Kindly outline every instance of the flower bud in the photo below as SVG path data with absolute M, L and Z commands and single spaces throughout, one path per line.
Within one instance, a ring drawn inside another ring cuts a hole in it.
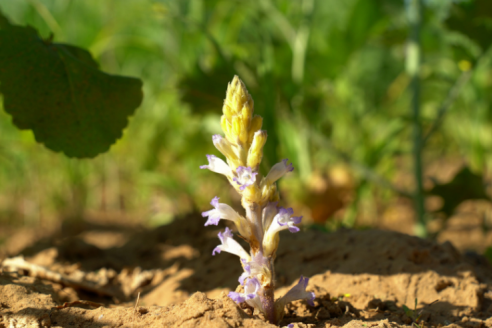
M 225 156 L 228 160 L 235 161 L 237 160 L 237 156 L 233 148 L 231 143 L 225 138 L 224 138 L 220 135 L 214 135 L 212 139 L 213 139 L 214 146 Z
M 231 142 L 233 142 L 234 138 L 233 139 L 232 128 L 231 124 L 228 120 L 226 116 L 227 115 L 222 115 L 221 120 L 221 127 L 227 139 Z
M 254 136 L 257 131 L 261 129 L 263 120 L 261 116 L 257 115 L 255 115 L 252 119 L 251 121 L 249 130 L 248 135 L 248 147 L 253 142 Z
M 261 162 L 263 155 L 263 148 L 266 142 L 267 138 L 267 133 L 263 130 L 258 130 L 254 135 L 253 141 L 249 150 L 247 161 L 247 166 L 252 168 L 256 170 Z

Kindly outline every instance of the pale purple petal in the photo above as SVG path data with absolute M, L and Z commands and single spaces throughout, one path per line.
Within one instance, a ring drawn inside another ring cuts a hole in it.
M 296 233 L 300 231 L 300 229 L 298 227 L 294 226 L 289 226 L 288 230 L 292 233 Z
M 226 238 L 233 238 L 233 235 L 231 230 L 227 227 L 226 227 L 224 232 L 220 232 L 219 231 L 218 236 L 222 243 L 224 243 Z
M 248 302 L 248 304 L 255 304 L 259 301 L 259 297 L 257 293 L 261 286 L 260 282 L 255 278 L 251 278 L 253 279 L 247 279 L 247 281 L 244 287 L 245 292 L 243 293 L 231 292 L 227 295 L 237 303 L 239 303 L 250 300 L 253 302 Z
M 301 221 L 302 217 L 292 217 L 293 211 L 291 208 L 287 209 L 280 207 L 278 210 L 278 214 L 274 216 L 272 223 L 268 227 L 264 236 L 263 241 L 263 247 L 266 256 L 271 256 L 278 246 L 278 240 L 277 236 L 280 231 L 288 229 L 291 233 L 295 233 L 300 231 L 300 229 L 294 225 Z
M 205 226 L 212 225 L 218 225 L 219 222 L 221 218 L 220 213 L 218 209 L 219 205 L 218 200 L 219 202 L 219 197 L 215 196 L 210 203 L 215 208 L 213 209 L 208 211 L 202 212 L 202 216 L 204 217 L 208 217 L 208 219 L 205 224 Z
M 248 167 L 240 166 L 236 169 L 237 177 L 233 177 L 233 182 L 234 181 L 240 186 L 239 190 L 244 190 L 245 188 L 254 184 L 256 180 L 256 176 L 259 172 L 254 172 L 253 173 L 252 168 Z
M 256 277 L 257 277 L 264 273 L 264 269 L 267 267 L 268 263 L 268 258 L 264 257 L 262 252 L 260 250 L 252 259 L 249 263 L 248 261 L 247 264 L 249 268 L 249 272 L 251 276 Z
M 208 169 L 214 172 L 230 177 L 233 175 L 231 169 L 226 162 L 225 162 L 221 159 L 213 155 L 206 155 L 209 163 L 208 165 L 203 165 L 199 167 L 202 169 Z
M 249 278 L 250 274 L 247 272 L 243 272 L 240 276 L 238 280 L 238 281 L 241 285 L 245 285 L 244 284 L 245 279 Z
M 238 282 L 239 281 L 241 285 L 245 285 L 244 284 L 245 279 L 249 278 L 251 274 L 251 267 L 248 261 L 244 259 L 241 259 L 242 264 L 243 262 L 243 267 L 245 271 L 239 278 Z
M 219 197 L 214 197 L 210 204 L 215 208 L 208 211 L 202 212 L 203 218 L 208 216 L 208 220 L 206 221 L 205 226 L 212 225 L 218 225 L 220 219 L 225 219 L 233 221 L 236 225 L 240 225 L 244 221 L 246 221 L 246 219 L 242 217 L 227 204 L 219 203 Z
M 245 294 L 234 292 L 233 293 L 232 291 L 228 293 L 228 296 L 234 301 L 239 304 L 240 303 L 244 302 L 246 299 L 244 295 Z
M 220 220 L 220 216 L 217 210 L 211 210 L 203 212 L 202 211 L 202 216 L 205 217 L 209 216 L 208 217 L 208 220 L 206 221 L 204 225 L 206 226 L 211 225 L 218 225 L 218 224 Z
M 277 217 L 277 220 L 280 226 L 284 226 L 288 224 L 289 222 L 290 217 L 292 216 L 294 212 L 292 208 L 284 209 L 286 208 L 281 207 L 279 210 Z
M 309 278 L 301 276 L 298 284 L 293 287 L 281 298 L 277 301 L 284 305 L 296 300 L 302 299 L 306 300 L 309 305 L 314 306 L 314 302 L 315 294 L 312 292 L 308 292 L 305 290 L 308 284 Z
M 219 232 L 218 236 L 221 241 L 221 245 L 218 245 L 213 251 L 213 256 L 215 253 L 219 253 L 223 251 L 239 256 L 243 260 L 250 261 L 250 256 L 238 242 L 233 239 L 233 235 L 230 229 L 226 228 L 225 232 Z
M 291 217 L 292 222 L 295 224 L 300 224 L 302 220 L 302 216 L 298 216 L 300 217 Z
M 285 159 L 280 162 L 274 165 L 271 169 L 267 175 L 265 179 L 270 183 L 273 183 L 279 179 L 284 175 L 289 172 L 293 171 L 293 167 L 292 164 L 288 164 L 288 159 Z
M 246 294 L 248 298 L 246 299 L 251 299 L 255 297 L 257 293 L 261 286 L 261 285 L 257 279 L 255 278 L 251 278 L 253 279 L 248 279 L 244 288 L 245 290 L 245 294 Z
M 282 230 L 288 229 L 292 233 L 300 232 L 300 229 L 294 225 L 298 224 L 302 221 L 302 216 L 298 217 L 292 217 L 294 212 L 292 208 L 287 209 L 280 207 L 277 214 L 274 218 L 272 223 L 267 230 L 267 234 L 271 235 L 277 233 Z
M 221 252 L 220 246 L 219 248 L 218 246 L 214 248 L 212 255 L 215 256 L 216 253 L 220 254 Z
M 217 135 L 213 135 L 212 139 L 215 147 L 227 158 L 229 159 L 237 157 L 231 143 L 225 138 L 224 139 L 221 135 L 215 134 Z
M 218 209 L 219 205 L 219 197 L 217 196 L 215 197 L 214 197 L 210 203 L 214 208 Z

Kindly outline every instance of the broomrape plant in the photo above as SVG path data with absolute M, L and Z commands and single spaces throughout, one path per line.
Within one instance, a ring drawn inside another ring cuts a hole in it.
M 292 300 L 304 299 L 313 306 L 314 293 L 305 291 L 309 278 L 301 277 L 297 285 L 279 299 L 274 299 L 275 278 L 274 261 L 279 242 L 279 232 L 287 229 L 293 234 L 300 230 L 296 225 L 300 223 L 302 218 L 293 216 L 293 209 L 278 207 L 279 195 L 275 182 L 288 172 L 293 171 L 293 166 L 285 159 L 274 165 L 266 176 L 262 177 L 258 171 L 263 155 L 263 150 L 267 137 L 266 131 L 261 130 L 262 118 L 257 115 L 253 116 L 253 100 L 242 81 L 236 76 L 228 86 L 221 119 L 221 126 L 225 136 L 214 135 L 212 139 L 215 146 L 225 157 L 227 162 L 213 155 L 207 155 L 208 164 L 200 167 L 224 175 L 241 196 L 241 203 L 245 210 L 245 216 L 241 215 L 228 205 L 220 202 L 218 197 L 213 198 L 211 202 L 213 209 L 202 213 L 203 217 L 208 217 L 205 225 L 217 225 L 222 218 L 234 222 L 241 237 L 250 244 L 250 252 L 246 251 L 233 237 L 232 231 L 228 228 L 218 234 L 221 244 L 213 250 L 213 255 L 225 251 L 239 256 L 244 272 L 239 278 L 239 282 L 244 288 L 244 292 L 230 292 L 229 297 L 239 304 L 245 302 L 265 315 L 268 321 L 275 323 L 282 319 L 284 306 Z

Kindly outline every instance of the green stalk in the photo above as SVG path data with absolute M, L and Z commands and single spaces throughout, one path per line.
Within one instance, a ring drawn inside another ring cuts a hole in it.
M 410 26 L 410 35 L 407 47 L 407 52 L 406 69 L 411 79 L 410 88 L 412 95 L 411 103 L 413 123 L 414 161 L 414 176 L 416 184 L 416 189 L 414 194 L 415 208 L 417 219 L 415 230 L 416 235 L 423 237 L 427 237 L 427 232 L 425 216 L 423 187 L 422 164 L 422 150 L 423 146 L 422 133 L 422 129 L 420 117 L 420 78 L 421 56 L 421 49 L 420 32 L 422 21 L 422 0 L 407 0 L 407 13 Z

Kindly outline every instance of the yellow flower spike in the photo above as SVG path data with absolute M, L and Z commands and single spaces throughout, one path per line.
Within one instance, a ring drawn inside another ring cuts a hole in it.
M 263 148 L 266 142 L 267 138 L 267 133 L 263 130 L 259 130 L 254 134 L 253 141 L 249 150 L 247 160 L 247 166 L 252 168 L 256 170 L 261 162 L 263 154 Z
M 243 117 L 240 121 L 241 123 L 241 125 L 240 132 L 238 137 L 241 144 L 245 148 L 249 147 L 248 146 L 248 128 L 249 124 L 247 121 L 246 123 Z
M 224 100 L 224 104 L 222 110 L 225 116 L 228 120 L 231 120 L 233 115 L 233 112 L 230 106 Z
M 235 144 L 234 137 L 234 136 L 232 133 L 232 127 L 230 123 L 228 121 L 225 115 L 224 114 L 221 118 L 221 126 L 228 141 Z
M 236 76 L 234 76 L 233 80 L 228 86 L 226 94 L 225 105 L 229 106 L 231 110 L 232 115 L 236 115 L 241 113 L 242 108 L 246 105 L 248 107 L 253 108 L 253 104 L 252 99 L 245 86 L 243 82 Z
M 247 129 L 249 129 L 249 128 L 253 114 L 253 109 L 249 102 L 242 107 L 241 113 L 242 117 L 242 118 L 246 125 Z
M 234 141 L 232 141 L 232 143 L 237 144 L 239 143 L 239 138 L 242 128 L 241 119 L 239 116 L 235 116 L 233 117 L 232 126 L 232 134 L 234 137 Z
M 261 129 L 263 120 L 262 116 L 256 115 L 252 118 L 249 129 L 248 136 L 248 145 L 251 145 L 252 141 L 253 143 L 254 136 L 257 131 Z

